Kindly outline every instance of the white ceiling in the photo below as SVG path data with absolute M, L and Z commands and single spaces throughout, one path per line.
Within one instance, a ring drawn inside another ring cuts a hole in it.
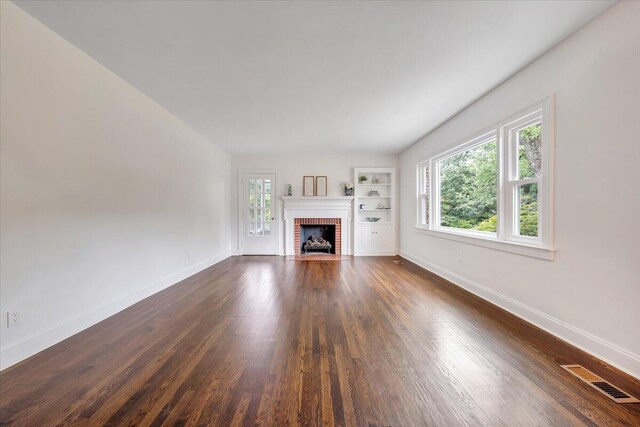
M 371 2 L 261 2 L 153 1 L 45 1 L 15 1 L 20 7 L 175 114 L 211 140 L 234 154 L 270 154 L 298 152 L 399 152 L 439 125 L 610 6 L 612 2 L 581 1 Z

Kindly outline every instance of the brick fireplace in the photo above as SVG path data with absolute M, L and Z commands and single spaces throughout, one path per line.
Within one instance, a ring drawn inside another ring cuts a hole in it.
M 303 236 L 307 231 L 302 232 L 302 226 L 319 226 L 323 233 L 328 231 L 327 235 L 334 238 L 332 253 L 343 256 L 352 254 L 351 242 L 352 238 L 352 228 L 353 196 L 311 196 L 307 197 L 301 196 L 282 196 L 284 204 L 284 255 L 300 255 L 304 238 Z M 330 229 L 335 226 L 335 231 Z
M 332 242 L 334 246 L 335 254 L 339 256 L 342 252 L 342 235 L 341 218 L 294 218 L 294 249 L 296 254 L 298 255 L 302 253 L 302 247 L 301 236 L 302 226 L 307 225 L 331 225 L 335 226 L 335 242 Z

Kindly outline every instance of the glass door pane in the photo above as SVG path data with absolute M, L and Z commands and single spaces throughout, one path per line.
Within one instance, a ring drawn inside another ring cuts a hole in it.
M 271 179 L 250 179 L 248 187 L 248 209 L 247 216 L 249 224 L 248 233 L 251 236 L 270 236 L 272 216 L 271 207 Z

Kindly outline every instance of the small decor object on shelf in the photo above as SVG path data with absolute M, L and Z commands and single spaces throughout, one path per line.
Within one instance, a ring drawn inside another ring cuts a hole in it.
M 364 210 L 365 208 L 365 204 L 363 203 L 364 204 L 360 204 L 359 207 L 360 210 Z
M 371 197 L 376 197 L 380 196 L 379 192 L 376 190 L 372 190 L 368 192 L 368 196 Z
M 380 179 L 376 177 L 375 179 L 374 177 L 373 183 L 376 184 L 380 184 Z
M 354 192 L 354 184 L 351 182 L 349 182 L 344 184 L 344 190 L 345 196 L 353 196 Z
M 314 176 L 304 176 L 303 179 L 303 196 L 314 196 L 315 194 Z
M 360 184 L 367 182 L 368 178 L 369 177 L 365 174 L 361 174 L 363 175 L 359 175 L 358 178 L 359 183 L 362 183 Z
M 377 206 L 377 209 L 385 209 L 385 207 L 383 203 L 379 203 Z
M 292 196 L 293 195 L 292 192 L 292 185 L 290 184 L 288 184 L 287 193 L 288 196 Z
M 366 218 L 368 222 L 377 222 L 382 218 L 378 217 L 368 217 Z
M 316 176 L 315 178 L 316 196 L 323 196 L 323 197 L 327 196 L 327 176 Z

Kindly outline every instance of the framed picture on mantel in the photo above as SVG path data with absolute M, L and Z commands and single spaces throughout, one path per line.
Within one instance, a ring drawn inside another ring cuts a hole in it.
M 303 196 L 314 196 L 315 194 L 315 188 L 314 176 L 304 176 L 303 179 Z
M 327 176 L 316 176 L 315 186 L 316 188 L 316 196 L 323 196 L 323 197 L 327 196 Z

